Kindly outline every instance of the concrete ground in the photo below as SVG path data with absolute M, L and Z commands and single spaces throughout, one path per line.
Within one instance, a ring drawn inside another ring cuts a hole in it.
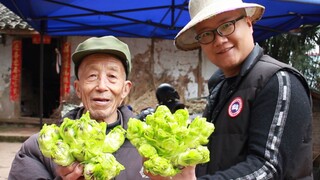
M 11 165 L 12 162 L 16 153 L 20 148 L 22 143 L 20 142 L 0 142 L 0 180 L 7 180 L 8 178 L 8 176 Z
M 40 128 L 39 127 L 31 126 L 12 125 L 4 124 L 0 124 L 0 180 L 6 180 L 8 179 L 8 175 L 11 167 L 11 164 L 17 151 L 19 150 L 22 144 L 27 138 L 33 134 L 38 132 Z

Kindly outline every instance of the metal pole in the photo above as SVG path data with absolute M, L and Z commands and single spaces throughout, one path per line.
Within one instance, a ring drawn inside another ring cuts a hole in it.
M 40 105 L 39 103 L 40 111 L 40 129 L 42 128 L 43 124 L 43 73 L 44 69 L 43 71 L 44 61 L 44 50 L 43 37 L 43 33 L 40 33 Z
M 43 71 L 44 71 L 43 69 L 44 61 L 43 57 L 44 59 L 44 48 L 43 39 L 43 35 L 41 32 L 40 37 L 40 129 L 42 128 L 43 124 Z
M 174 21 L 175 9 L 175 0 L 172 0 L 171 5 L 171 27 L 175 26 L 174 25 Z

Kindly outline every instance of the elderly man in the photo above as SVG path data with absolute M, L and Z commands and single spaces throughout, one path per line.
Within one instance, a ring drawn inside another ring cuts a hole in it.
M 81 99 L 83 106 L 70 111 L 64 116 L 73 119 L 78 119 L 89 110 L 91 118 L 101 122 L 103 121 L 107 123 L 107 133 L 116 126 L 121 125 L 125 130 L 127 127 L 127 122 L 130 117 L 133 117 L 133 113 L 127 107 L 122 105 L 124 98 L 129 94 L 132 83 L 127 79 L 131 70 L 131 61 L 130 52 L 128 46 L 113 36 L 97 37 L 90 38 L 79 44 L 72 56 L 74 64 L 77 80 L 75 80 L 74 85 L 77 96 Z M 77 179 L 83 179 L 83 167 L 80 163 L 76 162 L 67 167 L 59 166 L 54 163 L 51 159 L 44 157 L 39 148 L 37 140 L 38 135 L 37 133 L 24 142 L 20 150 L 16 155 L 13 161 L 9 176 L 10 180 L 15 179 L 19 180 L 26 179 L 62 179 L 66 180 Z M 127 139 L 115 154 L 116 159 L 126 168 L 114 179 L 120 180 L 137 179 L 146 179 L 142 172 L 142 164 L 141 159 L 137 151 Z M 63 120 L 61 118 L 60 124 Z

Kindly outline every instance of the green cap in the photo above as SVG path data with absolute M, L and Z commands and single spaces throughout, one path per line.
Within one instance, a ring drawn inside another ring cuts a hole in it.
M 78 79 L 78 69 L 83 59 L 87 56 L 91 54 L 98 53 L 104 53 L 113 55 L 119 58 L 122 62 L 125 68 L 127 79 L 131 71 L 131 58 L 130 51 L 127 44 L 126 44 L 115 37 L 113 36 L 104 36 L 102 37 L 94 37 L 90 38 L 79 44 L 75 51 L 72 55 L 72 59 L 75 66 L 74 67 L 75 74 Z

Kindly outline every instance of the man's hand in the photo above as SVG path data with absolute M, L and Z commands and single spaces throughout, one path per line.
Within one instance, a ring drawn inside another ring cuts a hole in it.
M 78 162 L 74 162 L 70 166 L 64 167 L 66 166 L 58 166 L 56 169 L 57 174 L 64 180 L 84 180 L 83 173 L 83 169 L 84 169 L 83 165 Z
M 144 174 L 148 176 L 151 180 L 196 180 L 195 171 L 195 166 L 189 166 L 184 168 L 180 171 L 182 172 L 178 174 L 173 177 L 163 177 L 159 175 L 153 175 L 152 173 L 144 171 Z

